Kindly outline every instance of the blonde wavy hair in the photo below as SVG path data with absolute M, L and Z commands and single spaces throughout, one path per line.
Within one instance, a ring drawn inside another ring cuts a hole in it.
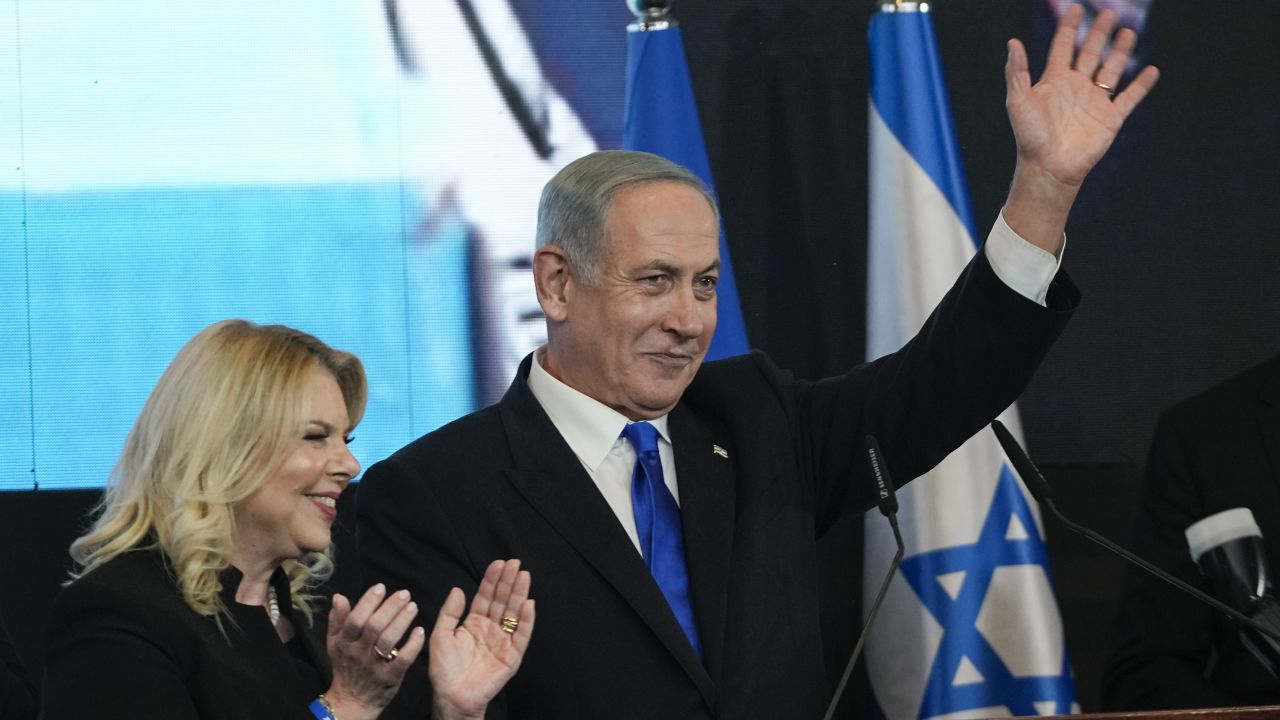
M 72 575 L 72 581 L 130 550 L 158 547 L 167 557 L 184 600 L 197 613 L 221 621 L 228 611 L 221 599 L 219 573 L 230 567 L 235 527 L 233 508 L 263 485 L 277 471 L 303 430 L 309 411 L 308 384 L 314 371 L 325 370 L 336 378 L 353 428 L 362 417 L 367 399 L 367 384 L 362 362 L 350 353 L 334 350 L 309 334 L 280 325 L 258 325 L 242 320 L 227 320 L 205 328 L 182 348 L 160 378 L 130 432 L 89 531 L 71 545 L 71 555 L 79 567 Z M 333 565 L 330 550 L 285 562 L 294 604 L 310 621 L 314 597 L 306 591 L 331 576 Z

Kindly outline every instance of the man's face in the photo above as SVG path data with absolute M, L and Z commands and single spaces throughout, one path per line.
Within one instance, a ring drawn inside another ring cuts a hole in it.
M 563 343 L 553 340 L 546 361 L 547 370 L 567 384 L 635 420 L 657 417 L 670 411 L 693 378 L 706 353 L 717 323 L 716 289 L 720 268 L 717 218 L 705 198 L 695 190 L 680 183 L 654 181 L 626 187 L 615 195 L 606 221 L 605 248 L 594 283 L 585 284 L 575 275 L 566 285 Z

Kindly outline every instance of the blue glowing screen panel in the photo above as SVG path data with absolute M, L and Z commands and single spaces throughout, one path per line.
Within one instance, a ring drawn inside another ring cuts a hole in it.
M 182 344 L 207 324 L 230 317 L 296 326 L 363 358 L 370 381 L 370 404 L 352 449 L 366 467 L 419 435 L 500 396 L 523 355 L 544 340 L 528 270 L 538 191 L 562 164 L 590 150 L 619 144 L 627 9 L 619 0 L 541 2 L 269 2 L 174 3 L 155 0 L 0 1 L 0 225 L 0 490 L 94 487 L 105 484 L 127 432 L 155 381 Z M 495 65 L 515 92 L 499 92 Z

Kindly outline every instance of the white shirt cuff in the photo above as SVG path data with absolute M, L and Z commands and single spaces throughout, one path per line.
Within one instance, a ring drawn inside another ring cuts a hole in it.
M 1065 249 L 1065 236 L 1062 250 L 1056 256 L 1026 241 L 1008 226 L 1001 212 L 991 230 L 983 249 L 996 275 L 1008 286 L 1023 296 L 1045 307 L 1049 287 L 1060 266 L 1062 254 Z

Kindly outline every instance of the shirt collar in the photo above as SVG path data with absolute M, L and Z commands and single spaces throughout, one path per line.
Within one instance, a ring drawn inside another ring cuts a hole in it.
M 529 388 L 570 448 L 584 465 L 593 472 L 599 467 L 618 440 L 624 427 L 630 422 L 624 415 L 555 378 L 542 367 L 546 349 L 544 345 L 535 351 L 528 379 Z M 648 421 L 657 429 L 662 439 L 671 444 L 668 432 L 668 414 Z

